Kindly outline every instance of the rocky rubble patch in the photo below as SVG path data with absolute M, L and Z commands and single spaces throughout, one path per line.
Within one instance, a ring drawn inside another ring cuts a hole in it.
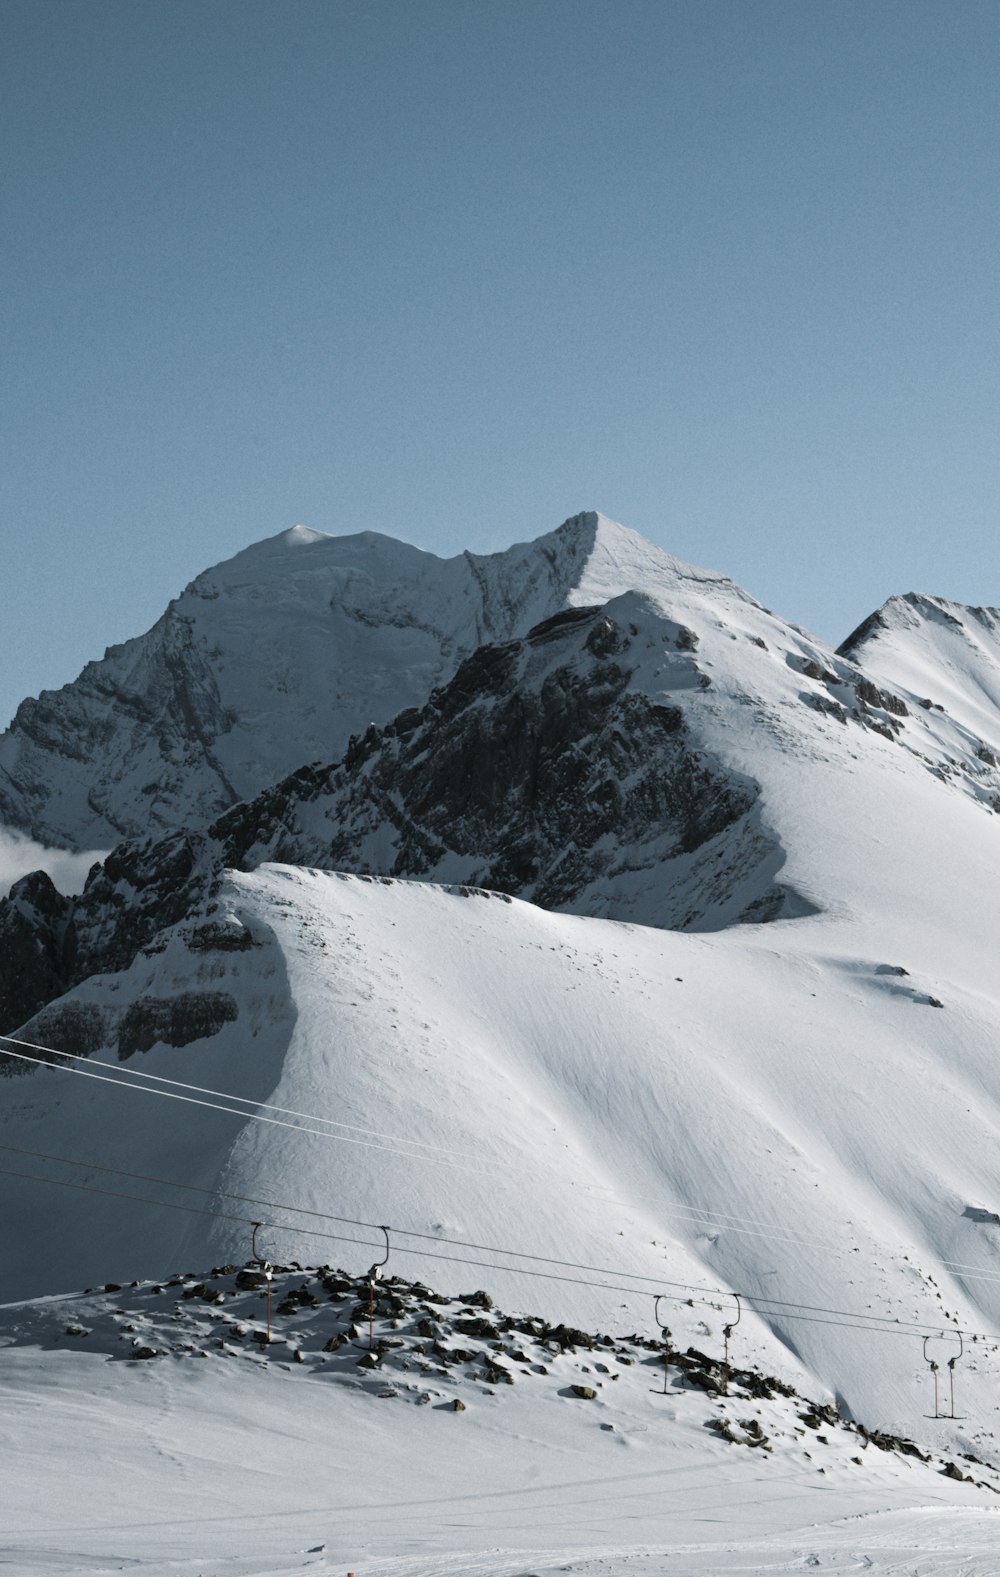
M 277 1265 L 271 1282 L 269 1336 L 267 1284 L 259 1264 L 217 1266 L 206 1276 L 179 1274 L 165 1280 L 89 1290 L 73 1299 L 12 1305 L 0 1313 L 0 1346 L 21 1345 L 104 1354 L 108 1362 L 172 1363 L 210 1359 L 254 1364 L 317 1383 L 363 1391 L 375 1399 L 464 1413 L 480 1398 L 498 1399 L 513 1385 L 542 1389 L 548 1401 L 573 1408 L 612 1435 L 626 1429 L 638 1399 L 663 1396 L 663 1428 L 683 1411 L 726 1444 L 770 1456 L 788 1454 L 815 1465 L 817 1452 L 840 1465 L 863 1466 L 867 1450 L 897 1454 L 938 1473 L 1000 1493 L 1000 1473 L 971 1454 L 962 1454 L 962 1466 L 922 1450 L 910 1439 L 848 1420 L 833 1405 L 801 1397 L 789 1384 L 755 1369 L 728 1367 L 695 1347 L 664 1353 L 663 1340 L 636 1332 L 623 1336 L 591 1332 L 534 1316 L 498 1312 L 485 1291 L 451 1297 L 396 1276 L 375 1284 L 331 1266 Z

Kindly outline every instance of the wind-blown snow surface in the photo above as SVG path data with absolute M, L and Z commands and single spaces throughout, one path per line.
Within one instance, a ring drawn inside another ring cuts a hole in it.
M 462 554 L 448 561 L 372 531 L 335 538 L 300 526 L 251 547 L 196 578 L 148 633 L 113 648 L 69 685 L 23 702 L 0 744 L 0 817 L 8 824 L 54 845 L 87 849 L 161 829 L 198 826 L 306 762 L 338 759 L 352 735 L 425 701 L 433 686 L 450 677 L 462 659 L 485 642 L 515 637 L 565 607 L 599 603 L 635 585 L 725 581 L 680 563 L 626 529 L 590 512 L 574 517 L 556 531 L 493 555 Z

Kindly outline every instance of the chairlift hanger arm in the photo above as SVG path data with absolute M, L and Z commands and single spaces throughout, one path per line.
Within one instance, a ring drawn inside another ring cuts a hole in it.
M 390 1254 L 389 1228 L 383 1225 L 378 1229 L 382 1231 L 385 1237 L 386 1251 L 382 1260 L 374 1263 L 370 1269 L 369 1274 L 369 1281 L 373 1282 L 381 1279 L 383 1267 L 387 1264 Z

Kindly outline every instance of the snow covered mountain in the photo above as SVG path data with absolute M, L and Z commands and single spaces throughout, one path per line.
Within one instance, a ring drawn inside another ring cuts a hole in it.
M 938 1448 L 999 1458 L 992 1438 L 1000 1309 L 1000 1085 L 994 1052 L 1000 1021 L 994 939 L 1000 926 L 1000 696 L 987 617 L 948 608 L 952 623 L 898 598 L 838 652 L 784 622 L 724 578 L 686 569 L 596 516 L 579 518 L 516 556 L 553 571 L 533 604 L 513 598 L 499 638 L 451 661 L 438 684 L 319 764 L 307 764 L 204 825 L 119 845 L 76 900 L 61 898 L 42 875 L 25 879 L 0 908 L 0 1030 L 88 1057 L 81 1077 L 47 1068 L 0 1080 L 0 1138 L 12 1170 L 0 1244 L 12 1296 L 246 1256 L 246 1223 L 226 1219 L 225 1196 L 255 1201 L 276 1235 L 302 1233 L 302 1210 L 392 1224 L 394 1255 L 416 1254 L 422 1232 L 453 1256 L 458 1242 L 500 1245 L 477 1275 L 513 1307 L 547 1306 L 546 1280 L 524 1283 L 525 1254 L 610 1269 L 608 1290 L 559 1284 L 557 1313 L 649 1330 L 654 1289 L 672 1287 L 674 1328 L 696 1346 L 718 1341 L 733 1303 L 698 1304 L 697 1289 L 738 1289 L 747 1300 L 739 1335 L 748 1355 L 897 1433 L 927 1432 L 923 1335 L 945 1364 L 964 1328 L 980 1385 L 963 1421 L 937 1429 Z M 137 1093 L 145 1073 L 243 1097 L 221 1110 Z M 357 1229 L 342 1250 L 356 1272 L 372 1260 L 371 1235 Z M 177 1186 L 206 1189 L 215 1215 L 193 1216 Z M 250 1120 L 246 1104 L 267 1101 L 288 1115 L 269 1126 Z M 161 1182 L 122 1185 L 102 1165 Z M 312 1115 L 314 1132 L 289 1132 L 294 1112 Z M 615 1272 L 642 1285 L 624 1294 Z
M 249 548 L 196 578 L 148 633 L 111 649 L 68 686 L 23 702 L 0 744 L 0 821 L 55 847 L 105 849 L 123 838 L 201 825 L 308 761 L 332 762 L 369 723 L 384 724 L 407 706 L 423 704 L 433 687 L 451 677 L 461 660 L 485 642 L 510 639 L 567 607 L 597 603 L 649 580 L 663 585 L 708 575 L 673 560 L 628 530 L 592 513 L 577 515 L 550 534 L 490 556 L 466 553 L 448 561 L 372 532 L 335 538 L 300 526 Z

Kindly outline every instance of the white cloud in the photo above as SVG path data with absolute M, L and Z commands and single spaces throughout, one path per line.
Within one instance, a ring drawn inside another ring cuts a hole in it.
M 0 897 L 6 896 L 12 884 L 22 876 L 37 869 L 44 869 L 60 892 L 67 894 L 80 893 L 92 864 L 104 859 L 107 850 L 87 851 L 80 853 L 48 848 L 25 835 L 10 828 L 0 827 Z

